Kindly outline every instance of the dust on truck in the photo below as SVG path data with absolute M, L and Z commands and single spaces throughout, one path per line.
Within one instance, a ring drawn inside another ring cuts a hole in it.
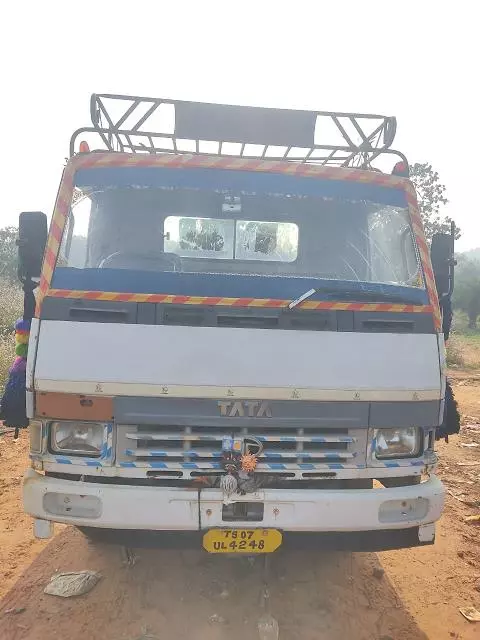
M 435 439 L 444 434 L 445 354 L 440 298 L 449 295 L 452 255 L 448 236 L 437 238 L 434 273 L 405 156 L 391 149 L 396 119 L 376 115 L 251 108 L 124 96 L 92 95 L 92 125 L 74 132 L 47 239 L 45 217 L 39 213 L 21 213 L 19 252 L 25 292 L 25 322 L 32 316 L 26 370 L 26 405 L 30 426 L 31 469 L 26 472 L 23 491 L 25 511 L 34 518 L 36 535 L 48 538 L 55 522 L 76 525 L 92 535 L 101 530 L 175 532 L 211 552 L 266 552 L 298 542 L 353 549 L 383 549 L 432 544 L 444 501 L 444 489 L 436 474 Z M 31 293 L 39 276 L 35 313 Z

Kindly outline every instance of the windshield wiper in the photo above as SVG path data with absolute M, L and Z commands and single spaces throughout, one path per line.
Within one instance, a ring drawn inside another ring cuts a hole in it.
M 415 302 L 407 299 L 407 296 L 401 294 L 389 293 L 382 291 L 370 291 L 351 289 L 346 289 L 340 290 L 332 288 L 312 288 L 288 304 L 288 309 L 293 309 L 303 302 L 319 292 L 333 294 L 336 301 L 346 300 L 368 302 L 381 302 L 379 301 L 407 303 Z
M 309 298 L 317 292 L 317 289 L 313 288 L 303 294 L 299 297 L 292 301 L 288 304 L 288 309 L 292 309 L 299 305 L 300 303 Z

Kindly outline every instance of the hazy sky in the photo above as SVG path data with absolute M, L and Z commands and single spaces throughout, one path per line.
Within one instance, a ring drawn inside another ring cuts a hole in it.
M 0 183 L 2 191 L 0 225 L 15 224 L 21 210 L 42 210 L 50 214 L 73 129 L 89 125 L 89 94 L 110 92 L 250 105 L 380 113 L 398 117 L 398 132 L 394 146 L 405 152 L 411 163 L 430 161 L 447 187 L 450 203 L 445 210 L 464 230 L 458 250 L 480 247 L 479 184 L 480 117 L 478 84 L 480 60 L 477 3 L 467 0 L 449 2 L 424 0 L 408 1 L 283 1 L 155 1 L 85 0 L 81 2 L 24 0 L 2 4 L 0 47 Z

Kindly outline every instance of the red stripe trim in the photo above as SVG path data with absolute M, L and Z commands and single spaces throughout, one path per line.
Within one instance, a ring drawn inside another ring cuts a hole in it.
M 51 235 L 56 239 L 59 244 L 61 243 L 62 235 L 62 231 L 58 225 L 53 220 L 51 227 Z
M 287 307 L 290 301 L 277 299 L 229 298 L 208 297 L 202 298 L 195 296 L 174 296 L 167 294 L 144 294 L 86 291 L 82 291 L 50 289 L 47 293 L 47 297 L 98 300 L 127 301 L 134 301 L 140 297 L 146 302 L 151 303 L 182 304 L 193 304 L 201 306 L 216 306 L 247 307 L 255 303 L 260 307 L 270 308 L 277 307 Z M 422 313 L 432 313 L 433 309 L 432 305 L 399 305 L 371 303 L 347 303 L 331 301 L 323 301 L 313 302 L 305 301 L 297 307 L 318 310 L 380 311 Z
M 229 157 L 203 156 L 190 156 L 186 154 L 163 154 L 145 156 L 140 154 L 119 154 L 107 152 L 102 152 L 83 156 L 76 156 L 69 161 L 67 168 L 73 173 L 79 168 L 118 166 L 175 166 L 206 167 L 253 171 L 275 172 L 315 177 L 320 176 L 342 180 L 356 180 L 395 188 L 396 187 L 404 188 L 408 182 L 405 178 L 359 169 L 325 167 L 284 161 L 274 161 L 266 159 L 252 159 Z

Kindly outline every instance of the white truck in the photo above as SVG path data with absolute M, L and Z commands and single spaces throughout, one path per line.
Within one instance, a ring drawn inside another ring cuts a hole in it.
M 92 95 L 92 126 L 75 131 L 46 240 L 44 214 L 24 213 L 20 220 L 20 267 L 26 293 L 25 320 L 32 318 L 26 372 L 26 410 L 30 420 L 31 468 L 26 472 L 23 491 L 25 510 L 34 518 L 36 535 L 50 537 L 55 521 L 75 525 L 89 533 L 170 532 L 169 540 L 196 544 L 213 553 L 262 553 L 274 551 L 281 545 L 311 544 L 347 549 L 389 549 L 433 543 L 444 500 L 444 488 L 435 474 L 435 439 L 445 415 L 445 352 L 439 296 L 449 295 L 453 254 L 447 236 L 435 239 L 434 273 L 405 156 L 391 149 L 396 119 L 375 115 L 239 107 L 126 96 Z M 39 276 L 35 314 L 31 292 Z M 341 142 L 326 140 L 330 130 Z M 379 171 L 394 158 L 393 169 Z

